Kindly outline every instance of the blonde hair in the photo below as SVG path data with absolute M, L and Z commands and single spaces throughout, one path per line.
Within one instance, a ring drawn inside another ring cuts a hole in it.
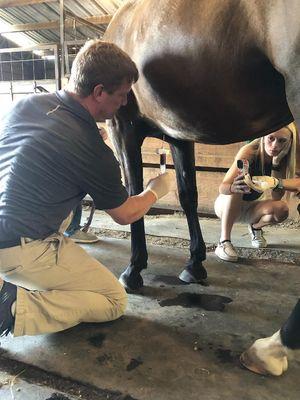
M 293 122 L 288 125 L 282 128 L 286 128 L 291 134 L 291 143 L 289 151 L 287 155 L 287 162 L 285 174 L 285 178 L 292 178 L 295 176 L 296 170 L 296 155 L 297 139 L 298 131 L 297 133 L 297 128 L 295 122 Z M 265 163 L 264 162 L 264 137 L 259 138 L 261 139 L 256 139 L 256 141 L 259 141 L 258 150 L 258 155 L 260 158 L 262 170 L 262 175 L 265 175 L 264 168 Z
M 287 162 L 286 178 L 293 178 L 295 175 L 296 171 L 297 153 L 296 155 L 297 141 L 298 134 L 297 127 L 294 121 L 292 123 L 285 127 L 291 132 L 292 136 L 291 140 L 292 139 L 290 151 L 289 150 Z

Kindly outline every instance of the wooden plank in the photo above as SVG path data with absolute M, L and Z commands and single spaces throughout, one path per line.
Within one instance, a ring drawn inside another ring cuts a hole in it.
M 196 165 L 207 166 L 222 167 L 229 168 L 233 162 L 234 158 L 238 151 L 244 144 L 244 142 L 239 142 L 241 143 L 237 143 L 226 145 L 208 145 L 197 143 L 195 146 L 195 155 Z
M 211 167 L 229 168 L 231 165 L 238 150 L 242 147 L 244 143 L 244 142 L 227 145 L 208 145 L 197 143 L 195 145 L 195 162 L 196 166 Z M 159 157 L 156 152 L 162 145 L 162 141 L 154 138 L 146 138 L 143 144 L 142 149 L 143 163 L 151 163 L 155 164 L 159 163 Z M 172 155 L 167 155 L 167 164 L 173 165 Z M 169 149 L 168 143 L 164 143 L 164 148 Z

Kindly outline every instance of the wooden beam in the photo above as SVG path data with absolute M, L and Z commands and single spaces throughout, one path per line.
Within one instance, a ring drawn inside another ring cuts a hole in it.
M 9 30 L 1 31 L 0 30 L 0 34 L 7 33 L 18 32 L 35 31 L 47 29 L 59 29 L 60 23 L 59 25 L 59 20 L 54 20 L 56 21 L 52 21 L 40 23 L 16 24 L 10 26 Z M 96 25 L 107 25 L 110 21 L 112 19 L 112 15 L 104 15 L 102 16 L 95 16 L 89 17 L 84 19 L 87 24 L 90 23 Z M 69 18 L 65 22 L 65 27 L 73 27 L 73 19 Z M 76 24 L 83 25 L 83 21 L 76 21 Z
M 100 28 L 99 28 L 97 24 L 93 23 L 90 22 L 83 18 L 77 16 L 73 13 L 67 10 L 65 10 L 65 13 L 66 17 L 73 18 L 76 22 L 77 23 L 81 23 L 79 24 L 85 25 L 91 28 L 92 29 L 99 31 L 102 33 L 104 31 Z M 64 0 L 60 0 L 62 1 Z
M 39 3 L 42 3 L 55 2 L 58 0 L 0 0 L 0 8 L 18 7 L 19 6 L 31 5 Z

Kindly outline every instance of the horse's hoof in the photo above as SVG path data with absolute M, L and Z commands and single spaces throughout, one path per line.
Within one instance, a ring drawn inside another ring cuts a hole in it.
M 119 282 L 123 285 L 127 292 L 134 292 L 143 287 L 143 279 L 141 275 L 139 274 L 134 274 L 134 276 L 129 274 L 126 271 L 122 273 L 119 278 Z
M 264 367 L 258 363 L 257 364 L 252 360 L 247 351 L 246 351 L 240 355 L 240 362 L 243 367 L 257 374 L 264 375 L 268 375 L 268 373 Z
M 199 266 L 196 270 L 196 272 L 194 271 L 189 270 L 191 269 L 186 268 L 180 273 L 179 278 L 181 281 L 187 284 L 196 283 L 203 283 L 207 277 L 207 273 L 204 267 L 199 268 Z

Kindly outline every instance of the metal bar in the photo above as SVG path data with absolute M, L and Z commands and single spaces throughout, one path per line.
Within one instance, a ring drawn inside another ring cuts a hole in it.
M 21 47 L 14 48 L 10 48 L 0 49 L 0 53 L 4 53 L 28 51 L 40 50 L 49 49 L 54 50 L 57 46 L 57 44 L 51 44 L 52 43 L 48 44 L 35 46 L 24 47 L 20 48 Z
M 65 75 L 65 66 L 64 49 L 65 29 L 64 23 L 65 15 L 64 4 L 64 0 L 60 0 L 59 8 L 60 18 L 60 45 L 61 57 L 60 61 L 61 69 L 60 67 L 61 73 L 61 79 L 63 79 Z
M 56 90 L 60 90 L 62 85 L 61 84 L 61 78 L 59 64 L 59 53 L 57 44 L 54 48 L 55 64 L 55 74 Z

